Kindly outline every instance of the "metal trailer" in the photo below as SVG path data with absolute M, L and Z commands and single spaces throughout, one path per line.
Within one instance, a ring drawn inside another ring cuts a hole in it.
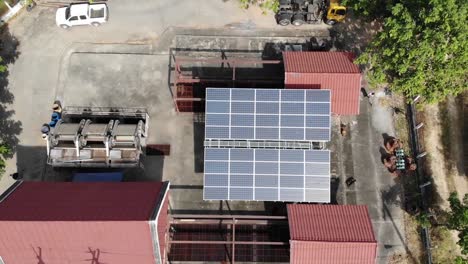
M 149 119 L 146 109 L 142 108 L 122 108 L 100 107 L 65 107 L 62 112 L 62 119 L 58 121 L 55 127 L 51 129 L 46 137 L 47 145 L 48 164 L 57 167 L 95 167 L 108 168 L 135 167 L 140 165 L 140 157 L 144 154 L 143 149 L 146 143 Z

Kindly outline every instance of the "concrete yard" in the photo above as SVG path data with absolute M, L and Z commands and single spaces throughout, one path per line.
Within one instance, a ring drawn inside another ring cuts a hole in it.
M 154 181 L 171 181 L 170 206 L 173 213 L 211 213 L 248 211 L 252 214 L 263 214 L 281 210 L 282 203 L 242 202 L 207 202 L 202 200 L 203 168 L 203 142 L 204 126 L 190 113 L 176 113 L 170 92 L 173 49 L 207 49 L 214 57 L 236 57 L 236 50 L 250 51 L 260 58 L 267 43 L 308 43 L 312 37 L 320 39 L 329 37 L 327 28 L 322 26 L 290 30 L 279 28 L 269 19 L 248 11 L 238 11 L 234 3 L 217 1 L 189 1 L 182 14 L 169 16 L 180 9 L 170 1 L 148 2 L 143 9 L 138 9 L 122 1 L 109 2 L 111 21 L 101 28 L 74 28 L 67 32 L 53 26 L 53 10 L 37 8 L 30 14 L 21 14 L 10 26 L 10 32 L 20 41 L 18 58 L 9 65 L 8 88 L 15 98 L 10 107 L 16 111 L 12 118 L 21 122 L 22 132 L 17 134 L 19 142 L 16 148 L 16 154 L 8 163 L 7 174 L 17 171 L 21 172 L 26 180 L 63 181 L 73 170 L 55 170 L 46 166 L 45 142 L 41 138 L 39 127 L 50 119 L 50 108 L 53 101 L 58 98 L 64 105 L 93 106 L 144 107 L 149 111 L 150 119 L 148 144 L 171 144 L 170 156 L 147 156 L 144 161 L 144 170 L 126 170 L 126 177 L 131 180 Z M 364 204 L 368 205 L 379 247 L 379 263 L 386 263 L 389 256 L 396 252 L 405 254 L 406 244 L 403 211 L 399 205 L 400 188 L 381 164 L 379 148 L 383 142 L 382 133 L 394 134 L 391 111 L 376 101 L 372 106 L 363 98 L 361 102 L 361 114 L 356 117 L 334 117 L 330 149 L 332 153 L 332 202 L 340 204 Z M 346 137 L 339 133 L 340 123 L 346 123 L 351 128 Z M 13 181 L 8 177 L 3 177 L 0 181 L 2 191 Z M 356 177 L 356 183 L 349 188 L 343 183 L 347 177 Z M 125 12 L 142 12 L 133 22 Z M 195 28 L 173 28 L 191 25 Z

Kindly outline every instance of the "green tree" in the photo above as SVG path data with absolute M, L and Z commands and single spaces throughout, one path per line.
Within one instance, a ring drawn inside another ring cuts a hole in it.
M 462 201 L 458 198 L 457 193 L 451 193 L 451 194 L 448 200 L 450 204 L 450 210 L 447 221 L 447 227 L 452 230 L 455 230 L 459 232 L 459 240 L 457 244 L 459 245 L 463 254 L 468 255 L 468 194 L 465 195 Z
M 355 14 L 366 18 L 373 19 L 377 19 L 390 14 L 390 10 L 392 6 L 392 4 L 397 1 L 389 0 L 342 0 L 342 4 L 353 10 Z
M 468 194 L 465 194 L 462 201 L 458 198 L 458 194 L 455 192 L 450 195 L 448 200 L 450 205 L 450 211 L 447 212 L 447 216 L 446 225 L 449 229 L 458 231 L 459 235 L 458 236 L 459 239 L 457 243 L 460 246 L 462 254 L 468 255 Z M 468 260 L 466 257 L 458 256 L 455 260 L 455 264 L 467 264 Z
M 1 142 L 0 143 L 0 176 L 4 173 L 5 165 L 6 167 L 5 160 L 5 155 L 10 154 L 10 150 L 9 149 L 6 145 Z M 6 71 L 7 69 L 7 65 L 6 67 L 3 63 L 2 64 L 3 60 L 0 56 L 0 73 L 2 73 Z
M 10 153 L 10 152 L 9 148 L 2 144 L 1 146 L 0 144 L 0 176 L 4 173 L 5 165 L 6 167 L 5 159 L 4 155 L 6 155 Z
M 0 73 L 2 73 L 6 71 L 7 69 L 7 65 L 6 67 L 3 63 L 3 60 L 0 56 Z
M 391 14 L 384 19 L 382 31 L 376 35 L 364 53 L 357 59 L 357 63 L 369 65 L 369 78 L 372 84 L 389 84 L 392 89 L 409 97 L 420 95 L 429 103 L 441 102 L 449 95 L 456 95 L 468 89 L 467 83 L 468 75 L 468 43 L 467 39 L 468 25 L 467 21 L 468 15 L 468 2 L 464 0 L 406 0 L 389 7 Z

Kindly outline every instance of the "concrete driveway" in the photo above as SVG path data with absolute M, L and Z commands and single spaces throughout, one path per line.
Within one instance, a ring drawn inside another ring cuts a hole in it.
M 9 26 L 9 31 L 19 40 L 18 57 L 9 65 L 8 88 L 14 98 L 10 108 L 16 112 L 10 118 L 21 122 L 21 134 L 18 129 L 10 132 L 19 139 L 15 155 L 8 163 L 7 174 L 20 170 L 27 180 L 61 180 L 59 173 L 45 166 L 45 146 L 39 131 L 40 126 L 49 120 L 51 103 L 57 97 L 66 104 L 75 105 L 81 104 L 141 106 L 149 108 L 151 116 L 150 133 L 150 143 L 171 143 L 171 155 L 163 159 L 153 158 L 146 161 L 146 170 L 139 180 L 170 180 L 175 188 L 171 192 L 171 208 L 180 212 L 187 212 L 193 209 L 214 210 L 224 209 L 261 211 L 272 204 L 241 202 L 228 204 L 203 202 L 201 198 L 202 173 L 196 170 L 197 153 L 200 149 L 196 142 L 204 126 L 194 123 L 192 115 L 179 115 L 175 113 L 167 85 L 169 81 L 170 48 L 200 44 L 207 39 L 205 46 L 214 47 L 222 43 L 238 49 L 261 49 L 265 43 L 275 41 L 300 42 L 313 37 L 327 37 L 328 31 L 326 26 L 317 26 L 285 29 L 277 26 L 272 16 L 263 16 L 259 10 L 254 9 L 246 11 L 239 9 L 236 1 L 209 0 L 159 1 L 138 1 L 138 5 L 125 0 L 108 0 L 110 19 L 108 23 L 98 28 L 80 27 L 64 30 L 54 25 L 54 9 L 37 7 L 33 12 L 20 14 Z M 334 179 L 336 202 L 346 204 L 368 204 L 379 245 L 379 263 L 386 263 L 387 256 L 396 251 L 405 251 L 405 240 L 401 208 L 393 201 L 382 199 L 382 192 L 395 189 L 398 196 L 398 188 L 380 164 L 378 148 L 382 141 L 381 133 L 393 133 L 393 125 L 383 126 L 375 121 L 391 117 L 384 107 L 371 107 L 363 102 L 360 116 L 347 120 L 351 125 L 351 132 L 346 139 L 338 134 L 340 120 L 336 119 L 331 147 L 334 154 L 332 168 Z M 358 180 L 352 188 L 343 188 L 344 178 L 353 176 Z M 13 182 L 8 176 L 0 179 L 0 192 Z M 200 42 L 194 43 L 192 35 L 198 35 Z M 228 38 L 237 40 L 231 43 Z
M 275 22 L 272 16 L 263 16 L 259 10 L 254 9 L 246 11 L 238 8 L 236 1 L 209 0 L 205 1 L 190 0 L 180 1 L 163 0 L 157 1 L 139 1 L 137 5 L 134 1 L 112 0 L 108 2 L 110 12 L 110 21 L 98 28 L 90 27 L 78 27 L 64 30 L 55 26 L 55 9 L 39 6 L 29 13 L 24 11 L 8 24 L 8 32 L 15 37 L 19 44 L 16 48 L 16 53 L 20 55 L 9 65 L 8 90 L 15 98 L 10 106 L 15 112 L 11 119 L 20 121 L 22 132 L 18 135 L 19 141 L 18 149 L 43 146 L 38 130 L 42 123 L 47 122 L 50 117 L 50 106 L 55 97 L 58 82 L 62 59 L 75 43 L 144 43 L 152 46 L 158 43 L 158 39 L 168 28 L 189 26 L 193 28 L 219 28 L 234 29 L 276 28 Z M 11 173 L 16 171 L 16 159 L 12 158 L 8 163 L 7 174 Z M 33 153 L 26 151 L 27 155 L 36 162 L 44 161 Z M 12 183 L 5 176 L 0 183 L 2 189 Z M 18 134 L 19 129 L 15 129 L 11 134 Z M 36 168 L 35 173 L 40 173 L 41 168 Z

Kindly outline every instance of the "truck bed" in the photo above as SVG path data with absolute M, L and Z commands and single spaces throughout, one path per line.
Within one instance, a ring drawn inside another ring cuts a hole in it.
M 93 19 L 97 18 L 101 18 L 105 16 L 105 12 L 106 6 L 105 4 L 92 4 L 94 5 L 90 5 L 90 18 Z

